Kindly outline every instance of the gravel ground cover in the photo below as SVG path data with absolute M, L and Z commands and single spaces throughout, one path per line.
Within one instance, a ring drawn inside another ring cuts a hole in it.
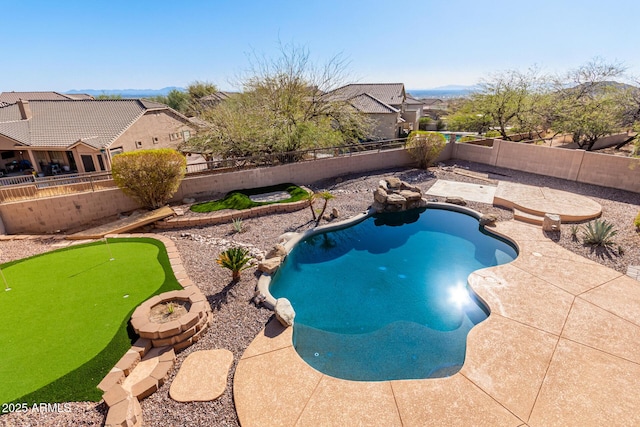
M 310 210 L 306 209 L 297 212 L 245 220 L 243 233 L 234 233 L 232 224 L 167 231 L 161 233 L 174 240 L 180 252 L 187 272 L 208 298 L 214 313 L 214 324 L 199 342 L 178 354 L 176 368 L 180 366 L 185 357 L 195 351 L 208 349 L 225 348 L 233 352 L 234 360 L 225 393 L 215 402 L 177 403 L 169 398 L 168 389 L 178 369 L 173 370 L 170 379 L 154 394 L 141 402 L 145 426 L 237 426 L 238 422 L 234 407 L 232 392 L 233 373 L 240 357 L 255 336 L 272 316 L 272 312 L 252 303 L 257 276 L 255 267 L 244 271 L 238 284 L 231 283 L 231 274 L 214 263 L 219 252 L 231 245 L 241 245 L 249 248 L 255 256 L 269 250 L 277 241 L 278 236 L 287 231 L 303 231 L 313 226 Z M 560 233 L 549 233 L 548 237 L 569 250 L 624 273 L 628 265 L 640 265 L 640 236 L 632 223 L 640 208 L 640 194 L 593 186 L 479 164 L 456 161 L 426 171 L 415 169 L 398 169 L 327 179 L 308 186 L 315 191 L 328 190 L 337 197 L 329 202 L 329 210 L 336 207 L 342 219 L 366 210 L 373 200 L 372 193 L 380 179 L 392 175 L 419 186 L 425 191 L 438 179 L 490 185 L 502 180 L 537 186 L 545 186 L 584 195 L 598 201 L 603 207 L 602 218 L 613 223 L 618 231 L 615 247 L 611 250 L 593 250 L 572 238 L 570 225 L 562 224 Z M 100 425 L 104 422 L 105 408 L 102 403 L 79 402 L 66 404 L 63 411 L 34 411 L 18 412 L 0 416 L 0 426 L 89 426 Z M 34 241 L 16 241 L 0 242 L 0 263 L 49 250 L 56 240 Z M 483 213 L 493 213 L 501 220 L 510 220 L 513 216 L 509 210 L 469 201 L 468 206 Z M 443 202 L 443 198 L 429 197 Z M 469 171 L 477 177 L 468 176 Z M 265 373 L 266 382 L 270 373 Z

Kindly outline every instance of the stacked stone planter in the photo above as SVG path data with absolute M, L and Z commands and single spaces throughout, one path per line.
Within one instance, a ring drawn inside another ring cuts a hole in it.
M 133 313 L 131 319 L 131 324 L 135 332 L 142 338 L 149 339 L 153 347 L 172 346 L 176 352 L 196 342 L 213 321 L 212 311 L 204 295 L 198 288 L 192 286 L 186 289 L 167 292 L 153 297 L 141 304 Z M 154 306 L 173 301 L 181 301 L 188 302 L 190 306 L 187 313 L 177 319 L 164 323 L 156 323 L 149 319 L 151 310 Z

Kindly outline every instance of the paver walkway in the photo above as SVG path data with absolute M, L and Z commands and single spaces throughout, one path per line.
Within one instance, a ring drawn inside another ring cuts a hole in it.
M 469 277 L 470 285 L 492 310 L 489 318 L 475 327 L 469 334 L 466 360 L 461 371 L 449 378 L 379 382 L 358 382 L 332 378 L 313 369 L 299 357 L 292 345 L 292 328 L 283 329 L 277 321 L 271 321 L 246 350 L 237 366 L 234 381 L 234 398 L 240 423 L 245 427 L 265 424 L 291 426 L 340 425 L 545 426 L 640 425 L 638 382 L 640 375 L 640 283 L 625 275 L 567 251 L 545 237 L 539 227 L 515 221 L 496 223 L 493 231 L 513 239 L 519 245 L 519 257 L 511 263 L 474 272 Z

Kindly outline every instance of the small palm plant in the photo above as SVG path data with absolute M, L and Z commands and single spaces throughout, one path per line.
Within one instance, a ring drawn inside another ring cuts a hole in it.
M 304 197 L 304 200 L 306 200 L 311 211 L 314 222 L 317 218 L 316 213 L 313 206 L 317 196 L 316 193 L 315 193 L 311 191 L 311 192 L 306 193 L 308 194 Z
M 318 194 L 318 197 L 322 198 L 324 200 L 324 204 L 323 207 L 316 220 L 316 227 L 320 222 L 325 212 L 327 207 L 328 201 L 335 198 L 334 194 L 333 196 L 329 191 L 323 191 Z
M 585 226 L 583 230 L 583 242 L 590 245 L 606 247 L 613 245 L 613 237 L 617 234 L 617 230 L 614 229 L 614 224 L 610 223 L 605 220 L 596 219 Z
M 241 271 L 250 267 L 251 258 L 248 250 L 240 247 L 233 247 L 221 252 L 216 260 L 216 263 L 225 268 L 231 270 L 232 274 L 232 281 L 239 281 Z

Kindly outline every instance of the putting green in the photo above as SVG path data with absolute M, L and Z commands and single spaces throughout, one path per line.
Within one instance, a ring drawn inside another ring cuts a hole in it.
M 0 291 L 0 311 L 3 317 L 0 332 L 0 402 L 49 402 L 83 400 L 98 400 L 101 394 L 96 386 L 131 345 L 127 330 L 128 320 L 135 307 L 153 295 L 173 289 L 181 289 L 171 269 L 164 245 L 153 239 L 132 238 L 128 239 L 109 239 L 107 244 L 103 241 L 68 248 L 5 264 L 1 267 L 11 291 Z

